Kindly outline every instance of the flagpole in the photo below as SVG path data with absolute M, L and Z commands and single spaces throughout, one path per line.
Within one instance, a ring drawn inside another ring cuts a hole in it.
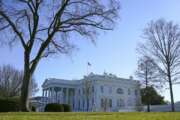
M 87 63 L 87 77 L 89 73 L 89 71 L 88 68 L 89 70 L 89 65 Z
M 89 62 L 87 62 L 87 76 L 90 74 L 89 69 L 89 68 L 91 65 L 91 63 Z

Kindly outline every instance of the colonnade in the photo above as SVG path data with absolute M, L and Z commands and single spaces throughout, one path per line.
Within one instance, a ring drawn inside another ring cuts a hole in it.
M 56 87 L 48 87 L 50 88 L 43 89 L 43 97 L 47 97 L 48 99 L 48 101 L 46 102 L 50 103 L 54 103 L 69 104 L 73 106 L 71 107 L 74 107 L 75 101 L 75 90 L 74 88 Z

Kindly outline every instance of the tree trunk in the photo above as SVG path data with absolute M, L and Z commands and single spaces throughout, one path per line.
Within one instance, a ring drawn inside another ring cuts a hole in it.
M 148 87 L 146 87 L 146 91 L 147 103 L 147 112 L 150 112 L 150 98 L 149 94 Z
M 173 95 L 173 91 L 171 78 L 169 75 L 169 86 L 170 90 L 171 104 L 171 108 L 172 112 L 175 112 L 174 99 Z
M 26 51 L 24 54 L 24 74 L 23 81 L 21 89 L 21 111 L 28 112 L 26 111 L 30 111 L 29 106 L 29 99 L 28 101 L 29 97 L 29 84 L 31 79 L 31 75 L 29 67 L 29 55 Z
M 146 90 L 147 104 L 147 112 L 150 112 L 150 98 L 148 88 L 148 75 L 147 70 L 148 72 L 147 67 L 146 65 L 146 67 L 145 79 L 146 83 Z M 147 63 L 146 62 L 146 64 L 147 64 Z
M 168 78 L 170 91 L 171 103 L 171 111 L 174 112 L 175 111 L 174 102 L 173 92 L 172 83 L 171 77 L 170 68 L 168 68 Z
M 87 98 L 87 113 L 89 110 L 89 98 Z
M 146 92 L 147 102 L 147 112 L 150 112 L 150 97 L 148 89 L 148 85 L 146 88 Z

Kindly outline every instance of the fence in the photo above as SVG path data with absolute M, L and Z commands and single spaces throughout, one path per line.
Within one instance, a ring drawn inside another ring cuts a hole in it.
M 150 107 L 150 111 L 155 112 L 167 112 L 171 111 L 171 105 L 169 104 L 167 105 L 151 105 Z M 176 111 L 180 112 L 180 104 L 175 104 L 175 111 Z M 146 106 L 143 107 L 145 112 L 147 110 L 147 106 Z

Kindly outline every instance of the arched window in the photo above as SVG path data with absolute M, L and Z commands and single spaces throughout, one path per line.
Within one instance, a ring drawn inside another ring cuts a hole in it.
M 123 94 L 124 93 L 122 88 L 118 88 L 117 91 L 118 94 Z

